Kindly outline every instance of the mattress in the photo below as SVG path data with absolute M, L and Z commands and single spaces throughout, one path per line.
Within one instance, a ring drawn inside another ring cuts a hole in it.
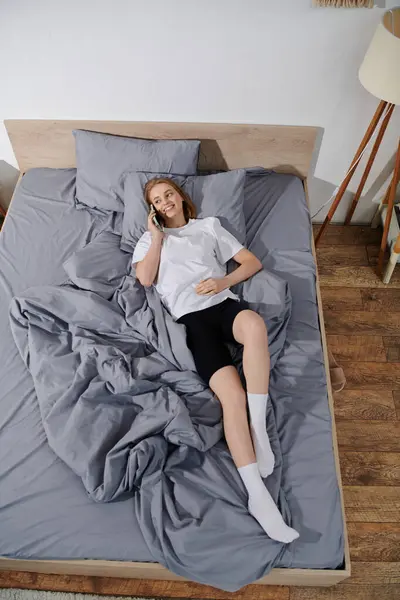
M 298 178 L 290 175 L 270 173 L 266 181 L 256 171 L 247 175 L 245 211 L 248 247 L 259 257 L 265 268 L 288 282 L 292 300 L 291 316 L 287 328 L 285 346 L 275 369 L 271 371 L 270 394 L 273 400 L 276 422 L 280 424 L 279 435 L 286 483 L 285 494 L 292 516 L 292 526 L 300 532 L 300 538 L 288 546 L 276 566 L 296 568 L 339 568 L 344 561 L 344 543 L 342 514 L 333 453 L 331 418 L 328 399 L 316 294 L 316 267 L 311 248 L 312 230 L 309 212 L 302 183 Z
M 135 518 L 131 499 L 109 504 L 95 504 L 87 495 L 80 480 L 49 448 L 43 428 L 31 376 L 25 367 L 16 347 L 10 330 L 8 310 L 12 297 L 33 286 L 62 284 L 67 278 L 61 265 L 71 254 L 104 230 L 120 232 L 121 216 L 80 209 L 75 202 L 75 170 L 33 169 L 24 176 L 16 193 L 0 238 L 0 454 L 0 555 L 13 558 L 38 559 L 100 559 L 148 562 L 153 560 Z M 285 476 L 285 494 L 292 516 L 292 525 L 300 532 L 300 539 L 284 549 L 275 567 L 338 568 L 343 562 L 343 525 L 333 455 L 330 417 L 316 303 L 315 266 L 310 247 L 311 233 L 310 219 L 301 182 L 297 177 L 254 171 L 247 174 L 245 208 L 249 247 L 263 261 L 264 267 L 289 282 L 292 299 L 292 310 L 279 367 L 271 373 L 271 395 L 279 431 Z
M 128 501 L 108 504 L 96 504 L 88 498 L 80 479 L 50 450 L 44 432 L 31 376 L 25 367 L 12 337 L 8 315 L 11 298 L 30 287 L 50 284 L 61 284 L 67 277 L 61 265 L 74 250 L 85 245 L 102 230 L 116 227 L 112 217 L 76 209 L 74 201 L 75 191 L 75 170 L 40 169 L 28 172 L 22 179 L 0 236 L 0 383 L 0 554 L 7 557 L 52 559 L 82 558 L 148 561 L 152 559 L 133 515 L 132 503 Z M 43 516 L 39 520 L 34 516 L 39 514 Z

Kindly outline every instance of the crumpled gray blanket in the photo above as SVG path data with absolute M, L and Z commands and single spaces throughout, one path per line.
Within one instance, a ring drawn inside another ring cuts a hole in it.
M 186 578 L 233 592 L 268 573 L 282 554 L 285 546 L 269 538 L 247 511 L 247 496 L 222 436 L 220 404 L 196 373 L 192 357 L 186 345 L 184 327 L 174 322 L 162 305 L 155 289 L 146 290 L 129 274 L 115 279 L 112 294 L 94 293 L 89 282 L 83 290 L 71 281 L 61 286 L 32 288 L 13 300 L 10 317 L 14 338 L 21 355 L 33 378 L 45 431 L 50 447 L 81 479 L 90 497 L 97 502 L 109 502 L 132 496 L 132 506 L 154 560 Z M 290 294 L 286 283 L 264 270 L 242 285 L 238 291 L 265 319 L 269 333 L 272 370 L 279 359 L 285 340 L 286 327 L 290 314 Z M 280 486 L 282 461 L 273 412 L 269 407 L 268 428 L 277 468 L 266 483 L 288 524 L 291 518 Z M 231 347 L 236 363 L 241 372 L 241 347 Z

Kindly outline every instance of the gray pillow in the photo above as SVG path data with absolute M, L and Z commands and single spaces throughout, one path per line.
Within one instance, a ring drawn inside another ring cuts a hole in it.
M 63 266 L 72 283 L 82 289 L 94 292 L 108 299 L 118 287 L 123 277 L 129 273 L 130 269 L 131 255 L 124 252 L 120 249 L 121 237 L 111 232 L 102 232 L 92 241 L 83 248 L 74 253 L 64 262 Z
M 75 137 L 77 174 L 76 181 L 76 197 L 79 202 L 91 207 L 107 210 L 123 212 L 124 208 L 122 197 L 121 176 L 126 171 L 142 171 L 187 174 L 195 174 L 197 169 L 200 141 L 196 140 L 149 140 L 118 136 L 81 130 L 72 131 Z
M 246 234 L 243 208 L 244 192 L 244 186 L 246 171 L 241 169 L 204 176 L 200 175 L 184 177 L 170 174 L 128 172 L 124 178 L 124 198 L 125 210 L 123 219 L 121 247 L 127 249 L 133 249 L 140 238 L 147 228 L 148 207 L 144 199 L 143 189 L 147 181 L 155 177 L 169 177 L 187 192 L 196 207 L 198 218 L 218 217 L 222 225 L 244 245 L 246 238 Z

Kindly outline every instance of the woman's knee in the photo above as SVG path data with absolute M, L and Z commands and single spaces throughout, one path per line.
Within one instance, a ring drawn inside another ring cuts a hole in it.
M 268 339 L 267 330 L 265 323 L 261 316 L 251 310 L 244 310 L 235 318 L 233 329 L 234 337 L 243 344 L 248 341 L 255 341 L 263 339 Z
M 247 399 L 246 393 L 242 385 L 236 369 L 232 366 L 227 366 L 214 373 L 209 382 L 211 388 L 218 398 L 224 410 L 235 409 L 246 407 Z

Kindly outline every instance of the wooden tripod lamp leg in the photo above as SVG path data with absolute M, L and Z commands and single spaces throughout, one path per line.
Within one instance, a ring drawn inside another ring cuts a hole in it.
M 378 264 L 377 271 L 379 275 L 382 273 L 383 261 L 388 237 L 388 233 L 392 215 L 397 186 L 399 182 L 400 178 L 400 138 L 399 141 L 394 170 L 392 181 L 390 187 L 390 191 L 387 211 L 382 238 L 379 256 L 378 260 Z
M 391 183 L 390 183 L 384 196 L 379 205 L 371 223 L 371 228 L 375 229 L 380 225 L 381 219 L 381 214 L 383 210 L 383 207 L 388 204 L 391 188 Z
M 320 228 L 317 236 L 314 243 L 317 245 L 324 231 L 331 220 L 348 186 L 348 185 L 354 174 L 355 170 L 354 166 L 370 140 L 377 126 L 388 103 L 382 100 L 379 104 L 377 109 L 358 149 L 351 164 L 349 172 L 343 181 L 339 189 L 335 199 L 324 222 Z
M 349 225 L 354 213 L 368 177 L 376 157 L 377 153 L 394 110 L 395 106 L 394 104 L 390 104 L 387 112 L 383 120 L 377 137 L 374 144 L 359 185 L 345 219 L 345 225 Z

